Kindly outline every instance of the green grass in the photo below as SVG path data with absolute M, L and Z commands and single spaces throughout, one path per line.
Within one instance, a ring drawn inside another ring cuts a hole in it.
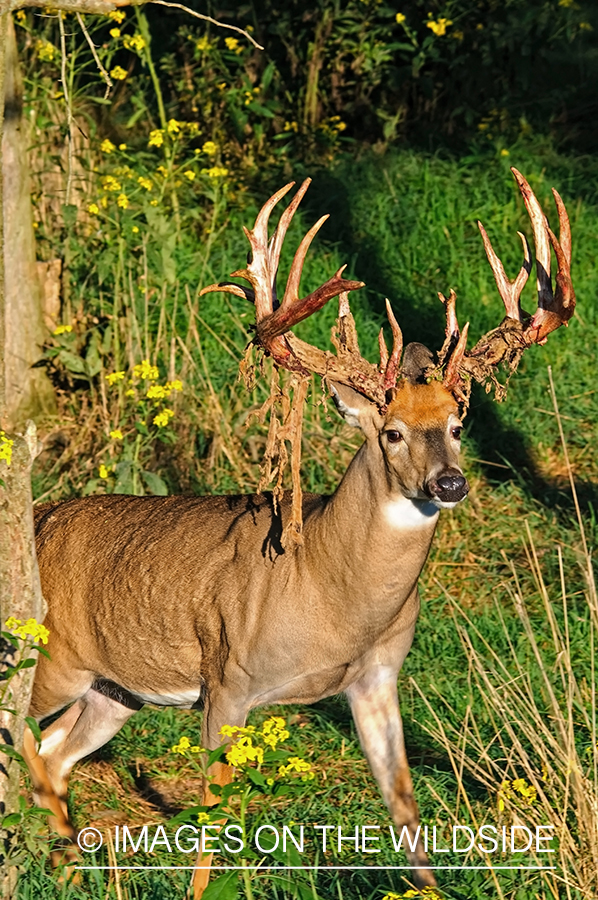
M 582 695 L 580 703 L 591 704 L 591 633 L 578 525 L 548 385 L 547 366 L 551 364 L 589 545 L 596 545 L 596 463 L 593 448 L 598 411 L 595 381 L 597 274 L 594 261 L 598 224 L 595 170 L 592 161 L 561 156 L 541 141 L 513 146 L 508 156 L 481 155 L 456 160 L 407 151 L 340 161 L 331 171 L 317 173 L 303 212 L 289 234 L 282 268 L 288 267 L 301 233 L 323 212 L 332 212 L 306 263 L 303 291 L 316 287 L 346 261 L 349 274 L 369 285 L 352 299 L 363 351 L 373 360 L 385 296 L 389 296 L 407 338 L 441 346 L 444 316 L 435 292 L 456 288 L 460 322 L 470 321 L 473 339 L 500 322 L 503 313 L 475 222 L 481 218 L 510 275 L 520 267 L 518 229 L 529 232 L 525 212 L 508 167 L 514 163 L 530 180 L 552 221 L 554 210 L 548 188 L 557 186 L 573 216 L 574 282 L 580 308 L 570 327 L 551 336 L 545 348 L 531 348 L 512 382 L 507 402 L 499 406 L 476 390 L 466 425 L 465 462 L 472 489 L 468 502 L 443 516 L 422 582 L 423 603 L 415 641 L 398 682 L 409 753 L 423 822 L 436 825 L 449 819 L 439 797 L 467 823 L 468 812 L 446 748 L 429 734 L 430 715 L 422 695 L 432 702 L 438 715 L 459 728 L 474 708 L 483 739 L 490 741 L 495 732 L 472 681 L 472 660 L 461 638 L 447 592 L 478 628 L 484 640 L 469 631 L 477 652 L 487 656 L 484 641 L 506 659 L 512 650 L 529 675 L 537 711 L 550 717 L 541 671 L 545 671 L 562 699 L 567 693 L 558 680 L 558 652 L 550 645 L 543 595 L 525 550 L 526 522 L 540 559 L 547 590 L 561 597 L 557 547 L 561 547 L 566 575 L 567 615 L 555 600 L 553 613 L 562 631 L 568 623 L 571 656 Z M 150 336 L 152 354 L 167 373 L 171 357 L 186 386 L 178 412 L 179 441 L 173 448 L 157 447 L 149 463 L 176 489 L 217 492 L 255 489 L 265 432 L 256 426 L 244 433 L 247 409 L 264 398 L 262 386 L 250 398 L 235 377 L 252 311 L 239 300 L 216 294 L 197 299 L 197 289 L 241 266 L 247 250 L 240 223 L 248 224 L 270 188 L 264 188 L 258 199 L 245 198 L 242 214 L 226 199 L 218 209 L 220 234 L 210 247 L 183 233 L 174 252 L 176 277 L 163 288 L 158 236 L 147 229 L 149 280 L 154 292 L 147 309 L 117 286 L 128 319 L 122 323 L 121 346 L 129 339 L 131 360 L 141 361 L 143 345 L 131 323 Z M 71 802 L 77 825 L 107 821 L 102 812 L 111 808 L 135 821 L 166 821 L 173 810 L 192 803 L 197 789 L 191 773 L 167 751 L 182 733 L 199 731 L 196 715 L 145 709 L 72 777 Z M 346 702 L 335 699 L 308 707 L 282 711 L 295 719 L 293 738 L 319 769 L 316 783 L 282 809 L 261 812 L 274 821 L 388 825 L 388 817 L 360 752 Z M 98 407 L 97 388 L 65 397 L 60 427 L 70 435 L 70 448 L 44 453 L 35 472 L 36 493 L 56 497 L 81 491 L 105 450 L 100 416 L 85 433 L 82 422 L 91 415 L 80 399 L 88 393 L 92 410 Z M 307 417 L 303 485 L 312 490 L 333 490 L 359 440 L 313 402 Z M 536 897 L 591 898 L 559 884 L 553 891 L 529 874 L 503 873 L 494 880 L 486 873 L 463 871 L 439 875 L 445 897 L 460 900 L 491 896 L 531 900 Z M 91 267 L 82 243 L 74 256 L 73 307 L 83 300 L 88 313 L 106 315 L 113 285 L 106 264 L 114 247 L 101 244 Z M 388 889 L 405 890 L 400 873 L 318 873 L 313 897 L 381 898 Z M 88 875 L 82 888 L 59 888 L 34 859 L 21 880 L 21 898 L 118 896 L 103 874 Z M 160 873 L 123 874 L 124 897 L 182 898 L 184 876 Z M 475 814 L 493 820 L 497 794 L 465 771 L 462 781 Z M 539 665 L 512 604 L 513 565 L 544 657 Z M 332 305 L 297 330 L 307 339 L 326 347 L 335 312 Z M 286 889 L 262 877 L 254 886 L 256 898 L 307 896 L 297 884 Z M 574 738 L 582 759 L 594 752 L 587 731 L 579 727 Z M 379 867 L 398 864 L 388 845 L 374 860 Z M 126 247 L 134 277 L 139 272 L 139 256 Z M 533 286 L 527 287 L 523 306 L 533 308 Z M 108 372 L 112 364 L 112 347 L 102 362 Z

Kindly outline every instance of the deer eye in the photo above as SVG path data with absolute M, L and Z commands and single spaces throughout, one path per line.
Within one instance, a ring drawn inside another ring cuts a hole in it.
M 456 426 L 451 429 L 451 435 L 455 440 L 459 440 L 461 436 L 463 430 L 461 426 Z
M 389 443 L 397 443 L 402 440 L 402 436 L 400 432 L 396 430 L 390 430 L 386 432 L 386 436 Z

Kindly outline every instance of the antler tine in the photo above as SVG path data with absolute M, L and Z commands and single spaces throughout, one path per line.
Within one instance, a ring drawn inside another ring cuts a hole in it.
M 525 178 L 516 168 L 512 166 L 511 170 L 517 182 L 530 218 L 534 235 L 536 258 L 538 301 L 539 309 L 548 309 L 553 299 L 552 288 L 550 276 L 550 245 L 547 228 L 548 228 L 546 217 L 531 187 Z
M 514 282 L 507 277 L 502 262 L 496 254 L 482 222 L 478 221 L 478 226 L 481 233 L 487 257 L 495 279 L 499 293 L 503 301 L 507 316 L 518 321 L 522 319 L 520 300 L 520 295 L 527 281 L 532 266 L 531 253 L 527 239 L 523 233 L 517 232 L 523 244 L 524 262 Z
M 272 279 L 272 288 L 275 293 L 275 285 L 281 249 L 289 226 L 299 205 L 311 183 L 312 178 L 306 178 L 303 182 L 287 208 L 282 214 L 277 227 L 270 242 L 269 253 L 269 262 Z
M 403 348 L 403 338 L 401 330 L 395 317 L 390 302 L 386 298 L 386 309 L 393 336 L 393 348 L 390 357 L 385 365 L 384 390 L 387 391 L 396 387 L 400 366 L 401 356 Z M 384 349 L 386 352 L 386 346 L 384 343 Z
M 284 306 L 296 302 L 299 298 L 298 293 L 302 270 L 306 255 L 313 239 L 324 223 L 329 217 L 329 213 L 321 217 L 304 236 L 295 254 L 288 277 L 282 304 Z
M 461 333 L 457 344 L 452 354 L 446 367 L 443 379 L 443 385 L 449 390 L 454 391 L 459 388 L 462 381 L 460 369 L 464 359 L 465 355 L 469 326 L 469 321 L 464 327 Z
M 447 342 L 458 339 L 460 332 L 456 312 L 456 301 L 457 297 L 455 291 L 451 289 L 448 299 L 442 292 L 438 292 L 438 296 L 440 300 L 445 306 L 446 319 L 445 334 L 445 338 Z
M 552 188 L 552 192 L 554 197 L 558 212 L 559 218 L 559 242 L 564 253 L 567 264 L 570 266 L 572 249 L 571 240 L 571 232 L 569 218 L 563 201 L 556 189 Z

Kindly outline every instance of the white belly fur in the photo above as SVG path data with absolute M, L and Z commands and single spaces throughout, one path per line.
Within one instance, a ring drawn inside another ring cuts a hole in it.
M 162 694 L 136 691 L 131 692 L 134 696 L 145 703 L 149 703 L 159 706 L 169 706 L 189 709 L 197 702 L 200 696 L 200 691 L 197 687 L 193 689 L 170 694 L 166 693 Z

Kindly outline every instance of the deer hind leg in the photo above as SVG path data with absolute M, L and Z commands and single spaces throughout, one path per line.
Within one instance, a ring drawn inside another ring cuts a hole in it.
M 412 868 L 415 885 L 419 888 L 437 885 L 420 836 L 419 814 L 413 791 L 413 786 L 406 753 L 396 685 L 397 668 L 378 665 L 371 668 L 346 691 L 361 744 L 397 829 L 407 828 L 410 840 L 404 845 L 409 863 Z
M 62 862 L 73 862 L 77 859 L 76 842 L 76 832 L 69 818 L 67 803 L 68 780 L 73 766 L 81 759 L 107 743 L 139 707 L 130 708 L 91 688 L 80 698 L 55 722 L 42 733 L 42 740 L 39 749 L 30 730 L 26 729 L 24 743 L 24 754 L 33 784 L 35 800 L 38 805 L 51 811 L 49 822 L 51 826 L 65 841 L 67 849 L 52 852 L 52 864 L 56 865 Z
M 205 748 L 213 749 L 221 743 L 219 732 L 223 724 L 243 725 L 245 721 L 245 713 L 234 712 L 223 704 L 220 713 L 217 713 L 217 705 L 213 702 L 206 706 L 202 731 L 202 741 Z M 210 789 L 211 784 L 223 787 L 230 783 L 234 777 L 234 767 L 220 762 L 214 762 L 207 771 L 207 777 L 203 780 L 201 797 L 203 805 L 212 806 L 217 804 L 220 798 L 212 793 Z M 193 900 L 200 900 L 209 882 L 213 853 L 202 854 L 200 850 L 196 860 L 191 887 Z

